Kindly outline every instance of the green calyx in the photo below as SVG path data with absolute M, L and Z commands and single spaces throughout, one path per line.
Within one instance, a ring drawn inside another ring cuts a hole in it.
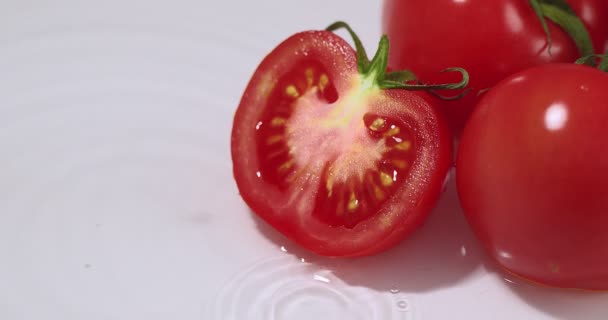
M 547 42 L 549 53 L 551 53 L 552 39 L 546 20 L 547 18 L 558 25 L 569 34 L 576 44 L 581 56 L 595 54 L 591 38 L 583 22 L 576 14 L 565 0 L 529 0 L 530 4 L 536 13 L 547 36 Z
M 405 70 L 387 72 L 389 45 L 389 41 L 387 36 L 383 35 L 380 40 L 377 51 L 370 61 L 364 48 L 359 38 L 349 25 L 342 21 L 338 21 L 327 27 L 326 30 L 333 31 L 343 28 L 349 33 L 353 40 L 356 49 L 358 70 L 364 79 L 371 82 L 378 87 L 382 89 L 424 90 L 442 99 L 449 100 L 461 98 L 468 92 L 467 90 L 455 96 L 448 97 L 438 94 L 435 90 L 460 90 L 465 88 L 469 82 L 469 76 L 467 71 L 462 68 L 449 68 L 440 72 L 457 72 L 461 74 L 462 80 L 456 83 L 436 84 L 424 84 L 418 80 L 415 74 L 411 71 Z

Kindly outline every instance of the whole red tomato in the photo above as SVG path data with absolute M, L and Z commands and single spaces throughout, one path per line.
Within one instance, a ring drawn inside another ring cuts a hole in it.
M 359 256 L 372 254 L 386 249 L 405 237 L 421 224 L 438 199 L 451 160 L 451 143 L 447 126 L 424 93 L 396 89 L 386 90 L 383 85 L 388 43 L 384 37 L 379 52 L 369 66 L 362 65 L 352 47 L 340 37 L 329 31 L 311 31 L 296 34 L 288 38 L 266 56 L 252 76 L 235 114 L 231 140 L 233 171 L 241 196 L 253 211 L 277 230 L 302 246 L 321 255 L 334 256 Z
M 471 117 L 463 133 L 457 160 L 457 187 L 464 211 L 475 232 L 491 256 L 504 268 L 525 278 L 548 285 L 571 288 L 596 289 L 608 290 L 608 141 L 605 137 L 608 123 L 608 75 L 590 67 L 567 64 L 548 64 L 523 71 L 508 78 L 497 85 L 484 96 Z
M 470 73 L 470 86 L 474 90 L 463 99 L 443 102 L 441 106 L 442 110 L 447 116 L 452 131 L 458 136 L 479 98 L 480 91 L 491 87 L 507 76 L 532 66 L 550 62 L 573 62 L 580 56 L 575 45 L 563 29 L 548 21 L 553 43 L 550 54 L 547 45 L 547 38 L 538 17 L 527 0 L 384 0 L 383 28 L 391 42 L 389 66 L 396 69 L 410 69 L 426 82 L 444 82 L 450 79 L 437 73 L 443 69 L 457 66 L 465 68 Z M 597 52 L 605 52 L 608 48 L 608 0 L 569 0 L 568 2 L 588 28 Z

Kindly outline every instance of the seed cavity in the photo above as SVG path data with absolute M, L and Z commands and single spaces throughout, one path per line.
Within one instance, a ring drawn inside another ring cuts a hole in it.
M 289 159 L 288 161 L 279 166 L 278 170 L 280 171 L 278 172 L 285 172 L 293 167 L 294 163 L 295 163 L 294 159 Z
M 287 148 L 281 148 L 281 149 L 268 154 L 266 158 L 266 159 L 271 160 L 276 158 L 287 153 Z
M 405 169 L 407 166 L 407 162 L 403 160 L 393 160 L 392 163 L 394 166 L 400 169 Z
M 385 195 L 384 191 L 381 190 L 378 186 L 374 186 L 374 194 L 375 198 L 379 201 L 381 201 L 385 199 Z
M 272 135 L 274 136 L 270 136 L 267 140 L 267 144 L 269 145 L 273 145 L 282 141 L 283 141 L 284 138 L 283 135 Z
M 339 199 L 337 203 L 336 212 L 338 216 L 342 216 L 344 213 L 344 197 L 343 193 L 339 193 L 338 199 Z

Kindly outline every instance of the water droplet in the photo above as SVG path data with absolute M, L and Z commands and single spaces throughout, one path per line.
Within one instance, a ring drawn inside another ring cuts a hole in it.
M 512 257 L 512 255 L 508 252 L 502 250 L 498 250 L 498 254 L 501 258 L 506 259 L 511 259 Z
M 400 311 L 407 311 L 409 309 L 409 305 L 407 301 L 403 300 L 401 300 L 397 302 L 397 306 Z
M 394 289 L 390 289 L 390 293 L 395 294 L 399 293 L 400 291 L 399 289 L 393 288 Z
M 260 130 L 260 129 L 263 124 L 263 122 L 261 121 L 259 121 L 256 126 L 256 130 Z
M 259 171 L 257 171 L 256 174 L 257 177 L 260 178 L 261 178 L 261 172 Z
M 303 263 L 307 262 L 306 261 L 304 258 L 300 258 L 300 261 Z
M 331 282 L 328 278 L 318 274 L 314 274 L 313 277 L 314 280 L 326 283 L 330 283 Z
M 463 257 L 465 257 L 467 254 L 467 249 L 464 245 L 462 247 L 461 245 L 461 249 L 460 252 Z
M 288 252 L 288 251 L 285 246 L 281 246 L 280 249 L 282 252 Z

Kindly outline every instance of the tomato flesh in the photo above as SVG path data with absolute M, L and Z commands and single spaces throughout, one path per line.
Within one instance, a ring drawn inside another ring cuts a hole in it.
M 459 149 L 457 163 L 457 187 L 463 208 L 475 232 L 490 254 L 498 264 L 511 272 L 536 282 L 559 287 L 608 290 L 608 141 L 604 138 L 608 121 L 608 75 L 589 67 L 563 64 L 549 64 L 521 72 L 500 83 L 482 99 L 464 131 Z
M 242 197 L 252 210 L 276 229 L 309 250 L 328 256 L 357 256 L 373 254 L 394 245 L 418 227 L 429 213 L 439 196 L 450 163 L 451 145 L 446 123 L 430 104 L 427 94 L 397 90 L 385 91 L 358 72 L 355 52 L 345 41 L 330 32 L 304 32 L 290 37 L 269 54 L 257 69 L 244 94 L 236 114 L 232 134 L 232 154 L 234 175 Z
M 298 65 L 292 70 L 279 79 L 274 90 L 270 93 L 265 111 L 256 126 L 257 134 L 258 159 L 261 164 L 260 175 L 266 181 L 276 185 L 283 190 L 287 189 L 297 178 L 302 172 L 302 168 L 297 168 L 294 157 L 295 148 L 288 137 L 292 134 L 293 130 L 288 131 L 292 126 L 291 119 L 294 111 L 303 101 L 315 108 L 329 104 L 337 99 L 337 91 L 329 81 L 328 75 L 320 64 L 313 61 L 305 61 Z
M 408 170 L 408 164 L 413 161 L 413 144 L 411 136 L 404 128 L 402 124 L 389 118 L 366 114 L 364 117 L 367 134 L 366 145 L 360 142 L 346 148 L 350 149 L 334 154 L 320 175 L 325 184 L 317 194 L 315 216 L 333 226 L 344 226 L 351 228 L 361 221 L 377 213 L 385 202 L 399 187 L 403 182 Z M 354 153 L 359 153 L 363 149 L 372 150 L 373 157 L 369 158 L 369 151 L 365 151 L 366 156 L 357 160 L 359 164 L 368 163 L 352 171 L 352 159 L 357 157 Z

